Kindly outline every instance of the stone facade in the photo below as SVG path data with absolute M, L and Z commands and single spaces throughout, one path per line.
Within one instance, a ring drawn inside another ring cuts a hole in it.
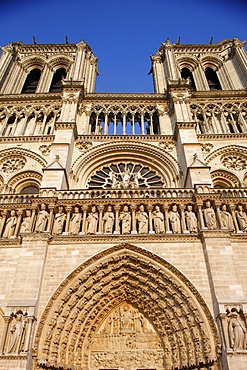
M 247 91 L 247 58 L 243 43 L 236 38 L 209 45 L 193 45 L 171 44 L 168 39 L 151 59 L 155 93 L 94 93 L 98 63 L 90 47 L 83 41 L 78 44 L 48 45 L 13 43 L 3 48 L 0 63 L 0 262 L 0 369 L 133 370 L 172 370 L 177 369 L 246 370 L 247 364 L 247 252 Z

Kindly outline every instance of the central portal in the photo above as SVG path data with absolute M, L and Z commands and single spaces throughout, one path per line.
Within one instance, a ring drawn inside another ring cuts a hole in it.
M 111 311 L 101 324 L 97 330 L 90 347 L 89 364 L 90 370 L 108 369 L 135 370 L 160 370 L 164 368 L 163 363 L 163 351 L 160 339 L 155 330 L 152 324 L 139 310 L 128 303 L 124 302 L 118 307 Z

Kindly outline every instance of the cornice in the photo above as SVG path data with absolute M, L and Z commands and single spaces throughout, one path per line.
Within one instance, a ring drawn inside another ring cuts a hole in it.
M 247 133 L 237 133 L 225 134 L 221 133 L 223 134 L 198 134 L 197 137 L 199 142 L 202 142 L 210 140 L 212 141 L 213 140 L 217 141 L 218 140 L 238 140 L 239 142 L 239 139 L 247 139 Z
M 106 100 L 110 100 L 111 102 L 115 100 L 124 100 L 135 101 L 139 100 L 146 101 L 150 100 L 151 101 L 165 101 L 166 99 L 164 94 L 152 93 L 90 93 L 85 95 L 85 101 Z
M 4 137 L 0 137 L 1 143 L 8 143 L 19 142 L 23 143 L 23 142 L 27 143 L 28 142 L 37 142 L 41 143 L 48 142 L 53 142 L 55 138 L 55 135 L 41 135 L 39 136 L 20 136 Z
M 169 141 L 173 141 L 173 136 L 171 135 L 78 135 L 78 137 L 77 142 L 81 141 L 86 142 L 94 142 L 98 141 L 103 142 L 114 142 L 119 141 L 124 142 L 122 141 L 135 142 L 149 142 Z
M 206 99 L 211 99 L 215 100 L 215 98 L 237 98 L 235 97 L 242 98 L 246 98 L 247 96 L 247 90 L 220 90 L 200 91 L 196 91 L 192 90 L 191 101 L 195 98 L 201 98 L 205 100 Z
M 25 102 L 29 103 L 30 102 L 35 102 L 39 103 L 39 101 L 42 101 L 42 103 L 50 104 L 52 100 L 60 100 L 61 102 L 62 97 L 62 93 L 36 93 L 34 94 L 1 94 L 0 97 L 0 103 L 3 102 L 12 102 L 16 103 Z

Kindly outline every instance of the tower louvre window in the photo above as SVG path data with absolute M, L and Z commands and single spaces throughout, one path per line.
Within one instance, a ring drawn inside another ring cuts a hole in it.
M 206 79 L 207 79 L 210 90 L 222 90 L 222 88 L 219 81 L 218 77 L 216 73 L 212 68 L 208 67 L 207 67 L 205 71 Z
M 53 76 L 53 77 L 50 88 L 49 92 L 61 92 L 62 88 L 62 79 L 66 77 L 66 70 L 64 68 L 61 68 L 57 69 Z
M 35 93 L 41 74 L 41 72 L 39 68 L 34 68 L 36 69 L 31 70 L 29 74 L 27 76 L 25 83 L 21 92 L 23 94 Z
M 194 90 L 196 90 L 196 88 L 192 72 L 187 68 L 182 68 L 181 72 L 181 76 L 184 80 L 188 80 L 189 78 L 191 88 Z

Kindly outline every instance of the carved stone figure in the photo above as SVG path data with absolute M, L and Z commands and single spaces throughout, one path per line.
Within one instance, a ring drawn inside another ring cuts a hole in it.
M 46 228 L 47 223 L 49 215 L 47 211 L 46 210 L 46 206 L 45 204 L 41 204 L 41 209 L 38 214 L 35 227 L 35 232 L 44 232 Z
M 82 216 L 78 207 L 75 207 L 74 212 L 72 215 L 71 220 L 70 218 L 69 234 L 73 234 L 74 235 L 79 234 L 80 230 L 81 220 Z
M 246 232 L 247 230 L 247 216 L 245 212 L 244 213 L 242 205 L 238 205 L 236 216 L 238 221 L 240 231 Z
M 9 238 L 13 236 L 14 236 L 16 226 L 17 222 L 16 210 L 11 210 L 10 217 L 6 219 L 5 229 L 3 234 L 3 238 Z
M 110 206 L 108 206 L 107 211 L 105 213 L 103 218 L 104 222 L 104 233 L 111 233 L 113 232 L 114 218 L 114 213 L 112 211 L 112 207 Z
M 54 220 L 53 233 L 57 235 L 63 234 L 62 233 L 66 215 L 65 214 L 63 211 L 63 207 L 59 207 L 58 210 L 58 211 L 55 215 Z
M 25 217 L 24 217 L 21 225 L 21 229 L 20 232 L 22 233 L 26 233 L 31 232 L 32 224 L 31 210 L 26 210 L 25 213 Z
M 180 216 L 177 210 L 177 205 L 173 205 L 172 208 L 173 209 L 169 212 L 169 216 L 171 227 L 171 229 L 174 234 L 181 233 L 181 225 Z
M 229 335 L 230 347 L 234 350 L 246 350 L 247 341 L 245 340 L 247 339 L 246 334 L 246 329 L 242 323 L 236 308 L 231 309 L 231 317 L 229 321 L 229 328 L 228 326 L 229 331 Z
M 131 215 L 128 209 L 128 207 L 129 206 L 125 205 L 122 212 L 121 211 L 120 216 L 119 218 L 121 222 L 122 220 L 122 234 L 128 234 L 130 233 L 131 221 Z
M 139 234 L 144 234 L 148 233 L 148 215 L 144 210 L 144 205 L 140 205 L 140 209 L 137 220 L 138 220 L 138 230 Z
M 191 205 L 187 205 L 187 210 L 185 212 L 185 217 L 188 230 L 190 233 L 194 233 L 197 232 L 197 218 L 195 214 L 192 210 L 192 206 Z
M 124 189 L 128 188 L 130 184 L 130 172 L 129 168 L 126 168 L 122 175 L 122 179 L 123 179 L 122 185 Z
M 230 213 L 228 211 L 227 213 L 227 208 L 225 204 L 223 204 L 221 209 L 220 216 L 221 218 L 222 228 L 228 229 L 230 230 L 234 230 L 234 227 L 232 217 Z
M 13 353 L 17 354 L 21 352 L 24 343 L 25 335 L 25 330 L 26 322 L 22 311 L 18 311 L 15 316 L 13 324 L 10 327 L 8 344 L 7 353 Z
M 212 230 L 213 229 L 217 229 L 217 226 L 215 213 L 211 205 L 210 201 L 207 201 L 206 203 L 206 207 L 203 211 L 205 222 L 207 228 Z
M 154 228 L 156 233 L 158 234 L 163 233 L 165 232 L 164 223 L 164 216 L 162 212 L 160 211 L 160 207 L 158 206 L 156 206 L 155 209 L 153 216 L 154 222 Z
M 87 234 L 96 234 L 97 230 L 98 218 L 98 213 L 96 209 L 96 206 L 92 206 L 91 212 L 89 214 L 87 220 L 88 221 Z

